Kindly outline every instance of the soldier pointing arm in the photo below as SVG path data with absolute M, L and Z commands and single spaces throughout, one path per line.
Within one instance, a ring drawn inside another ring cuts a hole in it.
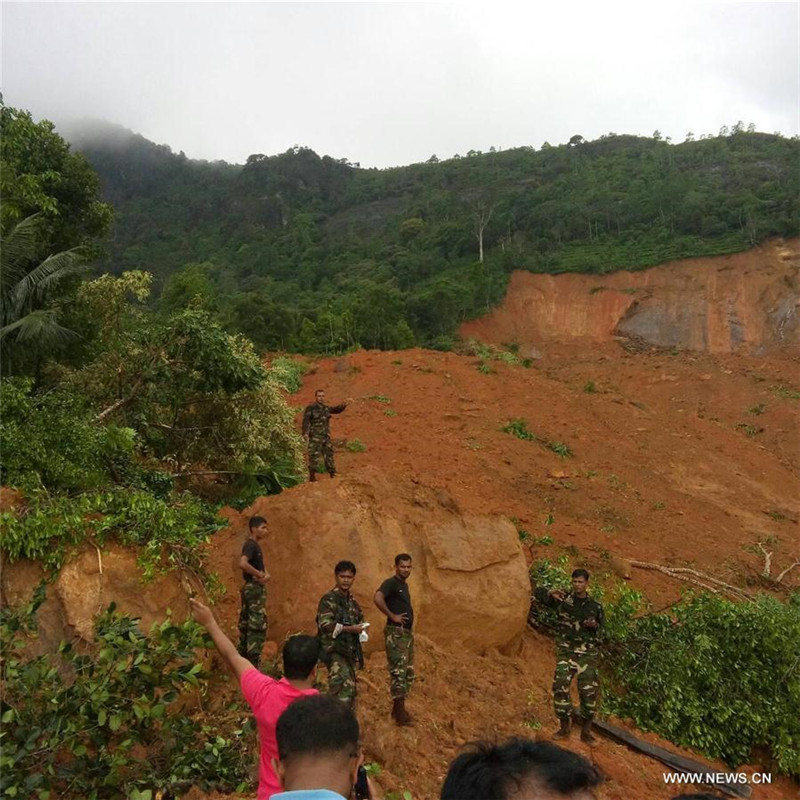
M 332 444 L 330 434 L 330 414 L 338 414 L 344 411 L 348 404 L 349 400 L 334 406 L 325 405 L 325 391 L 319 388 L 315 393 L 315 402 L 307 406 L 304 411 L 302 425 L 302 433 L 308 442 L 309 481 L 316 481 L 316 468 L 321 457 L 324 461 L 326 469 L 332 478 L 336 474 Z

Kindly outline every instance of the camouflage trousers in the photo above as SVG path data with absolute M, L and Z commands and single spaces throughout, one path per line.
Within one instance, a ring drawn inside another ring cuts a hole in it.
M 577 684 L 580 701 L 580 711 L 582 719 L 592 719 L 596 712 L 599 690 L 599 681 L 596 663 L 597 653 L 557 648 L 557 661 L 553 683 L 553 692 L 555 713 L 560 719 L 569 718 L 572 712 L 572 704 L 570 696 L 570 689 L 573 678 L 577 674 Z
M 263 584 L 254 581 L 244 582 L 241 591 L 241 608 L 238 627 L 240 636 L 238 650 L 239 654 L 251 662 L 255 667 L 259 666 L 262 650 L 267 636 L 267 622 L 265 606 L 266 596 L 266 589 Z
M 355 709 L 356 693 L 356 671 L 354 662 L 343 655 L 335 652 L 330 654 L 327 664 L 328 672 L 328 693 L 346 704 L 353 710 Z
M 413 662 L 414 654 L 414 643 L 412 631 L 396 625 L 387 625 L 385 629 L 385 646 L 390 678 L 390 692 L 393 699 L 407 697 L 415 677 Z
M 335 475 L 334 451 L 330 436 L 317 436 L 312 433 L 309 435 L 308 448 L 309 471 L 313 473 L 318 471 L 320 459 L 324 461 L 326 471 L 331 475 Z

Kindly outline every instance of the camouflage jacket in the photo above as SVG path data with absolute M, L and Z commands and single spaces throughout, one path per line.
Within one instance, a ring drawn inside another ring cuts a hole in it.
M 573 593 L 568 594 L 562 602 L 550 596 L 547 589 L 539 586 L 535 591 L 535 597 L 537 601 L 555 610 L 557 618 L 556 637 L 556 646 L 562 649 L 585 652 L 596 649 L 597 642 L 604 623 L 604 613 L 602 605 L 591 597 L 579 598 Z M 584 627 L 582 623 L 589 618 L 594 618 L 599 625 L 595 628 Z
M 318 635 L 323 653 L 323 661 L 327 660 L 332 653 L 337 653 L 344 656 L 354 662 L 362 660 L 361 647 L 358 634 L 350 633 L 340 633 L 335 639 L 333 635 L 336 624 L 347 625 L 354 625 L 363 621 L 363 611 L 351 593 L 346 595 L 334 588 L 321 597 L 319 603 L 316 619 L 318 630 Z
M 302 433 L 311 437 L 320 438 L 325 438 L 329 437 L 330 415 L 343 412 L 347 403 L 343 403 L 336 406 L 329 406 L 323 403 L 316 402 L 307 406 L 304 411 L 302 425 Z

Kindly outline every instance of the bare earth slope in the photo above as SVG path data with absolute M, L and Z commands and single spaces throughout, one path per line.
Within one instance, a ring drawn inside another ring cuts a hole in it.
M 797 346 L 800 292 L 797 269 L 800 262 L 800 241 L 774 240 L 747 252 L 724 256 L 682 260 L 635 272 L 621 271 L 606 275 L 578 274 L 545 275 L 521 271 L 513 273 L 505 301 L 487 317 L 462 325 L 462 334 L 487 341 L 524 343 L 545 340 L 567 340 L 582 338 L 600 342 L 610 341 L 614 335 L 658 346 L 683 348 L 717 353 L 744 352 L 759 354 L 781 346 Z

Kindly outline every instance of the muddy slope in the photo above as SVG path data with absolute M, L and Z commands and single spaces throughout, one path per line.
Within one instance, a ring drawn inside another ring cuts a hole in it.
M 798 345 L 800 291 L 800 240 L 774 240 L 747 252 L 726 256 L 681 260 L 638 272 L 617 272 L 606 275 L 574 274 L 548 275 L 519 271 L 513 273 L 504 303 L 486 317 L 462 325 L 461 335 L 498 343 L 536 344 L 542 341 L 584 339 L 605 343 L 617 336 L 647 345 L 719 353 L 742 352 L 756 354 Z

